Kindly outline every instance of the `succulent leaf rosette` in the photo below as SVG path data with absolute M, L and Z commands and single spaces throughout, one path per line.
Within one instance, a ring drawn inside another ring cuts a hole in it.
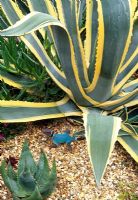
M 56 167 L 55 161 L 53 161 L 52 169 L 50 170 L 49 166 L 48 161 L 43 151 L 41 151 L 40 157 L 38 163 L 36 164 L 30 151 L 29 148 L 27 140 L 24 143 L 22 151 L 19 162 L 17 171 L 15 171 L 10 163 L 9 163 L 7 167 L 6 161 L 3 161 L 0 167 L 0 172 L 2 176 L 4 182 L 12 194 L 13 200 L 41 200 L 45 199 L 50 196 L 53 191 L 55 188 L 57 180 Z

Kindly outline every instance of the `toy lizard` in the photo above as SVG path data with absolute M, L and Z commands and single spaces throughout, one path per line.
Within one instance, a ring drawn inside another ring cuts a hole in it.
M 70 134 L 70 130 L 67 130 L 62 133 L 58 133 L 54 134 L 54 133 L 51 129 L 51 131 L 48 129 L 46 129 L 43 131 L 46 135 L 50 135 L 48 136 L 52 137 L 53 146 L 51 147 L 57 147 L 61 144 L 64 144 L 65 143 L 70 151 L 71 149 L 71 144 L 72 142 L 77 140 L 77 137 L 68 135 Z

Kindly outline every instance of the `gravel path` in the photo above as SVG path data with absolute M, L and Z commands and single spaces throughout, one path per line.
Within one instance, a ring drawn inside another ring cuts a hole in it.
M 27 130 L 21 135 L 16 136 L 15 138 L 10 140 L 6 142 L 0 142 L 0 152 L 1 150 L 0 163 L 5 157 L 6 159 L 9 155 L 19 157 L 21 151 L 24 138 L 28 138 L 30 142 L 30 148 L 36 160 L 37 160 L 42 147 L 46 153 L 48 158 L 51 163 L 55 156 L 57 167 L 58 179 L 58 183 L 57 187 L 55 191 L 49 199 L 50 200 L 125 200 L 134 199 L 130 198 L 124 197 L 124 193 L 128 193 L 136 196 L 134 200 L 138 199 L 138 166 L 132 159 L 118 143 L 116 143 L 115 148 L 113 152 L 108 166 L 100 187 L 98 188 L 96 187 L 87 152 L 87 148 L 85 140 L 74 142 L 72 145 L 72 152 L 68 151 L 65 145 L 63 145 L 57 148 L 51 148 L 51 141 L 41 132 L 45 125 L 45 127 L 53 128 L 56 131 L 62 131 L 66 129 L 71 129 L 72 132 L 81 128 L 80 125 L 73 125 L 65 119 L 60 120 L 51 121 L 43 121 L 38 124 L 28 124 Z M 10 200 L 12 199 L 10 194 L 4 185 L 0 175 L 0 200 Z M 123 197 L 121 197 L 122 193 Z

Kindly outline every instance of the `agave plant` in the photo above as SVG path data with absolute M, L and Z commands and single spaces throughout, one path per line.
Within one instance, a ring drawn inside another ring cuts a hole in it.
M 9 165 L 8 163 L 7 170 L 6 169 L 6 161 L 3 161 L 0 168 L 0 172 L 2 176 L 4 182 L 12 194 L 13 198 L 13 200 L 42 200 L 48 197 L 53 191 L 56 185 L 56 181 L 57 177 L 56 172 L 56 168 L 55 161 L 53 161 L 53 165 L 51 170 L 50 170 L 47 159 L 44 152 L 42 151 L 41 150 L 40 158 L 38 162 L 38 164 L 36 164 L 31 153 L 29 149 L 28 143 L 29 142 L 25 141 L 23 147 L 18 166 L 18 169 L 16 173 L 10 163 Z
M 113 114 L 125 107 L 135 106 L 138 102 L 138 80 L 128 80 L 138 68 L 138 21 L 137 0 L 103 0 L 84 0 L 80 1 L 70 0 L 55 0 L 54 3 L 49 0 L 29 0 L 23 1 L 19 0 L 15 1 L 11 0 L 0 0 L 2 9 L 11 26 L 6 29 L 1 31 L 0 35 L 5 37 L 14 36 L 18 36 L 32 52 L 38 60 L 46 69 L 48 73 L 53 80 L 67 95 L 60 101 L 49 103 L 35 103 L 15 101 L 0 101 L 0 121 L 5 122 L 21 122 L 63 117 L 72 116 L 83 116 L 89 155 L 93 168 L 97 184 L 99 184 L 103 175 L 115 142 L 118 138 L 118 134 L 121 127 L 121 118 Z M 60 67 L 55 65 L 42 45 L 39 35 L 45 37 L 46 32 L 50 41 L 54 43 L 53 53 L 58 55 L 60 62 Z M 126 148 L 133 156 L 137 160 L 138 158 L 138 137 L 128 130 L 124 124 L 123 129 L 128 132 L 128 139 L 125 143 Z M 30 11 L 29 15 L 25 10 L 22 12 L 21 1 Z M 129 144 L 129 140 L 133 140 L 137 145 L 133 149 Z M 6 77 L 2 77 L 2 79 L 6 82 Z M 124 136 L 119 137 L 124 141 Z M 14 82 L 11 83 L 14 87 Z

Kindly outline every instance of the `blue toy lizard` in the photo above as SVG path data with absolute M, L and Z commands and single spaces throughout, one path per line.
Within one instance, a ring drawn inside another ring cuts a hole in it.
M 77 138 L 73 136 L 71 136 L 69 135 L 70 131 L 64 131 L 66 132 L 55 134 L 53 134 L 52 139 L 53 144 L 57 145 L 58 146 L 61 144 L 66 143 L 64 144 L 70 145 L 71 143 L 72 142 L 76 140 L 77 140 Z
M 71 131 L 67 130 L 62 133 L 56 133 L 55 135 L 53 131 L 50 132 L 49 129 L 45 129 L 45 134 L 50 136 L 51 138 L 52 136 L 52 141 L 54 145 L 53 146 L 53 147 L 57 147 L 61 144 L 65 144 L 63 143 L 67 144 L 67 146 L 70 150 L 71 148 L 71 146 L 70 146 L 73 141 L 77 140 L 77 137 L 68 135 L 71 133 L 69 132 Z

